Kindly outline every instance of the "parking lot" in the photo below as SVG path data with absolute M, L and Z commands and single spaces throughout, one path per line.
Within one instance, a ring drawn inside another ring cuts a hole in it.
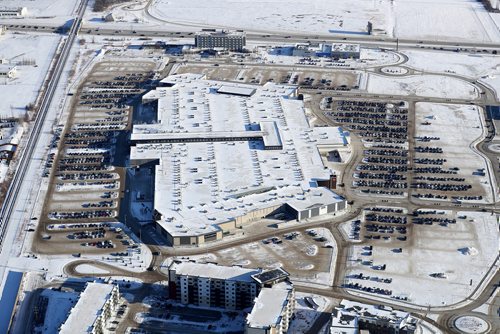
M 400 197 L 406 197 L 408 189 L 407 176 L 409 162 L 408 157 L 408 104 L 402 101 L 398 102 L 376 102 L 352 100 L 336 100 L 331 97 L 325 97 L 322 102 L 325 115 L 333 122 L 340 125 L 347 130 L 354 133 L 360 137 L 364 144 L 362 161 L 355 168 L 352 185 L 360 195 L 384 195 Z
M 128 61 L 124 62 L 110 61 L 96 64 L 75 93 L 66 125 L 57 127 L 50 145 L 49 158 L 43 176 L 53 179 L 46 200 L 45 210 L 40 218 L 38 249 L 50 252 L 61 252 L 42 244 L 61 245 L 65 252 L 100 251 L 111 249 L 118 251 L 126 250 L 128 241 L 119 233 L 109 233 L 109 226 L 87 228 L 85 224 L 92 223 L 113 222 L 119 214 L 121 194 L 124 188 L 123 149 L 126 144 L 121 133 L 130 128 L 133 101 L 145 90 L 145 85 L 152 77 L 155 64 L 150 62 Z M 72 229 L 70 233 L 49 226 L 66 226 L 63 230 Z
M 462 300 L 471 293 L 496 258 L 498 245 L 496 217 L 488 213 L 466 212 L 455 212 L 443 210 L 420 209 L 410 214 L 409 219 L 413 224 L 390 224 L 396 226 L 407 226 L 409 231 L 404 235 L 409 238 L 404 242 L 368 239 L 364 245 L 351 246 L 344 286 L 355 293 L 359 292 L 387 298 L 407 300 L 415 304 L 440 306 Z M 400 234 L 394 232 L 391 236 Z M 462 269 L 468 267 L 467 272 Z M 437 257 L 440 261 L 436 262 Z
M 281 266 L 290 273 L 294 280 L 331 284 L 331 275 L 333 274 L 334 266 L 333 262 L 336 255 L 333 238 L 329 230 L 322 228 L 315 228 L 305 233 L 293 232 L 284 234 L 278 237 L 264 239 L 258 242 L 249 243 L 216 252 L 198 256 L 196 259 L 202 261 L 215 261 L 221 265 L 239 265 L 251 268 L 272 268 Z
M 486 161 L 478 155 L 471 146 L 476 141 L 482 137 L 483 133 L 481 118 L 478 107 L 466 105 L 454 105 L 423 103 L 418 103 L 416 108 L 415 163 L 413 182 L 410 186 L 415 189 L 413 196 L 419 198 L 427 200 L 445 200 L 459 202 L 465 201 L 482 202 L 493 202 L 491 191 L 492 187 L 487 166 Z

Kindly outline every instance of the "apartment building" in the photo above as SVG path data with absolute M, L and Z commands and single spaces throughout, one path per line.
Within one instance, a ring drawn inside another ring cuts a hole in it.
M 232 310 L 240 310 L 251 306 L 260 289 L 259 285 L 251 276 L 260 273 L 262 269 L 248 269 L 235 266 L 231 267 L 221 266 L 211 263 L 204 264 L 187 261 L 174 261 L 168 268 L 170 297 L 183 304 L 192 304 L 205 307 L 220 307 Z
M 219 31 L 212 29 L 204 30 L 200 32 L 195 35 L 195 47 L 202 49 L 210 49 L 219 48 L 236 51 L 242 51 L 246 44 L 246 34 L 241 31 L 236 31 L 232 32 L 223 30 Z
M 27 13 L 27 8 L 25 7 L 0 7 L 0 17 L 16 17 L 25 16 Z
M 101 334 L 105 332 L 106 323 L 112 315 L 118 305 L 120 296 L 118 286 L 113 284 L 93 283 L 88 283 L 85 289 L 81 294 L 78 301 L 71 310 L 68 317 L 61 327 L 59 333 L 62 334 Z

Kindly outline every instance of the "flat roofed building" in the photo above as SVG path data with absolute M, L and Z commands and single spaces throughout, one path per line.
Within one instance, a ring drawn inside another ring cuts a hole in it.
M 255 300 L 254 305 L 246 320 L 246 334 L 282 334 L 287 333 L 292 316 L 295 309 L 295 295 L 293 285 L 287 282 L 283 282 L 271 287 L 262 288 L 258 296 Z
M 25 16 L 27 13 L 27 8 L 25 7 L 0 7 L 0 17 L 14 17 Z
M 247 318 L 246 334 L 258 333 L 277 334 L 286 333 L 295 308 L 295 293 L 293 285 L 289 280 L 289 274 L 281 268 L 264 271 L 260 269 L 250 269 L 237 266 L 222 266 L 212 263 L 199 263 L 192 261 L 183 261 L 175 260 L 168 266 L 168 276 L 170 297 L 184 304 L 191 304 L 207 308 L 220 307 L 231 310 L 238 310 L 253 307 Z
M 354 315 L 350 314 L 338 309 L 334 309 L 332 312 L 331 324 L 329 334 L 359 334 L 359 330 L 358 317 Z
M 338 334 L 342 333 L 351 334 L 356 334 L 361 330 L 367 330 L 371 332 L 378 332 L 382 331 L 389 334 L 414 334 L 416 327 L 416 320 L 408 313 L 395 310 L 390 307 L 386 307 L 382 305 L 369 305 L 347 300 L 342 300 L 339 307 L 336 308 L 332 314 L 332 320 L 330 330 L 330 334 Z
M 0 77 L 14 78 L 16 76 L 17 72 L 17 68 L 18 67 L 9 65 L 1 64 L 0 67 Z
M 154 207 L 157 212 L 156 227 L 174 246 L 198 244 L 221 239 L 224 234 L 248 223 L 287 209 L 284 203 L 299 201 L 293 207 L 300 210 L 290 211 L 297 219 L 314 217 L 318 213 L 331 213 L 335 210 L 343 211 L 346 207 L 344 199 L 327 189 L 332 173 L 324 164 L 318 147 L 345 146 L 347 141 L 337 127 L 311 128 L 305 113 L 303 101 L 298 99 L 296 87 L 267 83 L 262 86 L 206 80 L 200 75 L 183 74 L 166 77 L 161 83 L 167 86 L 145 93 L 143 103 L 155 103 L 157 110 L 157 119 L 150 124 L 134 124 L 131 138 L 131 164 L 138 166 L 148 162 L 156 162 Z M 308 211 L 299 215 L 298 211 Z
M 212 30 L 206 30 L 195 34 L 195 47 L 202 49 L 208 49 L 221 48 L 230 50 L 239 51 L 243 50 L 246 44 L 246 34 L 241 31 L 228 31 L 220 30 L 222 31 Z
M 336 58 L 340 58 L 345 59 L 350 58 L 359 59 L 360 57 L 360 53 L 361 49 L 359 44 L 337 43 L 331 45 L 331 57 Z
M 342 200 L 342 198 L 330 190 L 322 187 L 318 187 L 310 191 L 311 193 L 309 197 L 299 197 L 286 203 L 286 210 L 291 214 L 297 217 L 297 220 L 302 220 L 315 217 L 326 214 L 332 214 L 344 210 L 346 207 L 346 202 Z M 338 201 L 331 201 L 331 196 L 337 197 Z
M 258 295 L 260 288 L 257 282 L 253 280 L 252 275 L 260 273 L 261 269 L 248 269 L 236 266 L 231 267 L 221 266 L 211 263 L 204 264 L 188 261 L 173 261 L 168 269 L 168 273 L 170 297 L 184 304 L 192 304 L 204 307 L 220 307 L 232 310 L 239 310 L 252 306 L 254 298 Z
M 280 283 L 286 280 L 288 280 L 289 276 L 289 273 L 282 268 L 278 268 L 265 271 L 252 275 L 252 278 L 258 283 L 262 286 L 266 287 L 270 287 L 278 283 Z
M 87 283 L 85 289 L 81 294 L 77 302 L 72 308 L 68 317 L 61 327 L 59 333 L 64 334 L 77 334 L 81 333 L 100 334 L 105 332 L 106 322 L 108 321 L 119 302 L 119 290 L 117 285 L 98 283 Z
M 264 148 L 266 150 L 279 150 L 283 149 L 283 145 L 281 139 L 278 127 L 275 121 L 267 121 L 259 123 L 260 129 L 263 133 L 263 138 L 262 136 Z

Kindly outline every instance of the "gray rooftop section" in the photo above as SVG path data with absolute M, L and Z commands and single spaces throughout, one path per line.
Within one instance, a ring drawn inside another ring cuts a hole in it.
M 263 121 L 265 122 L 260 122 L 260 128 L 264 135 L 263 136 L 264 147 L 282 147 L 283 145 L 281 139 L 281 138 L 278 127 L 275 121 Z
M 359 44 L 339 43 L 335 43 L 333 44 L 332 45 L 332 52 L 360 52 L 360 46 Z
M 136 142 L 150 143 L 155 141 L 173 143 L 190 142 L 188 141 L 203 142 L 225 141 L 240 140 L 257 140 L 264 137 L 265 133 L 261 131 L 223 131 L 211 132 L 205 131 L 203 132 L 167 132 L 147 133 L 133 132 L 131 136 L 131 141 Z
M 238 86 L 234 85 L 222 85 L 217 91 L 218 93 L 242 96 L 251 96 L 255 93 L 256 89 L 255 88 Z
M 252 276 L 254 280 L 258 282 L 260 284 L 266 284 L 266 283 L 285 279 L 285 278 L 289 277 L 289 273 L 283 269 L 281 268 L 277 268 L 275 269 L 269 270 L 256 274 Z

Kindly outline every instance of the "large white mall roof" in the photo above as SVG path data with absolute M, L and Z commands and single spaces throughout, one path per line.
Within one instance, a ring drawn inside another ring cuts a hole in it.
M 206 80 L 201 75 L 183 74 L 166 77 L 162 82 L 174 86 L 158 88 L 146 94 L 142 101 L 158 101 L 158 123 L 134 125 L 132 139 L 135 144 L 131 149 L 131 163 L 159 159 L 155 180 L 155 207 L 164 217 L 158 223 L 173 236 L 187 236 L 203 234 L 220 230 L 217 225 L 256 210 L 279 205 L 297 199 L 306 207 L 320 203 L 326 204 L 341 201 L 340 197 L 328 190 L 316 186 L 313 180 L 329 179 L 331 171 L 324 166 L 317 146 L 343 146 L 345 138 L 339 128 L 327 127 L 311 128 L 306 117 L 303 102 L 295 98 L 296 87 L 267 83 L 263 86 Z M 237 87 L 239 91 L 253 91 L 251 97 L 231 94 L 231 86 Z M 217 92 L 223 85 L 224 95 Z

